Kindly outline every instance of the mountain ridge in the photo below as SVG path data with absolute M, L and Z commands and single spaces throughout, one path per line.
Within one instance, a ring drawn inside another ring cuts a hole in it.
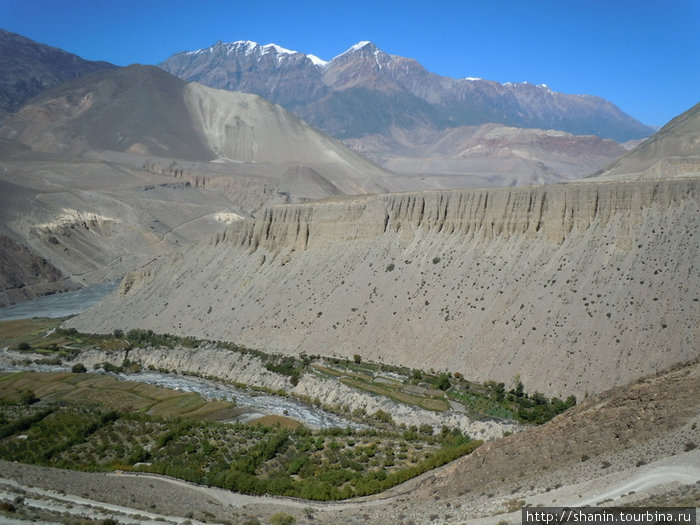
M 21 35 L 0 29 L 0 100 L 0 119 L 6 114 L 17 110 L 25 102 L 45 89 L 59 84 L 65 81 L 93 71 L 116 68 L 113 64 L 101 61 L 89 61 L 60 49 L 36 42 Z
M 332 125 L 329 120 L 342 119 L 342 113 L 332 109 L 344 100 L 342 92 L 352 88 L 362 88 L 381 93 L 399 93 L 414 100 L 409 106 L 424 103 L 434 109 L 435 116 L 421 118 L 421 124 L 439 129 L 492 122 L 521 127 L 562 130 L 577 134 L 593 134 L 622 141 L 649 136 L 653 130 L 625 114 L 613 104 L 593 95 L 567 95 L 555 92 L 544 85 L 538 86 L 527 83 L 500 83 L 482 79 L 466 78 L 456 79 L 429 72 L 414 59 L 388 54 L 369 41 L 360 42 L 327 62 L 314 62 L 311 55 L 285 50 L 284 59 L 272 59 L 272 55 L 279 57 L 274 44 L 264 46 L 246 41 L 227 44 L 219 43 L 202 50 L 176 53 L 158 66 L 184 79 L 197 81 L 213 87 L 254 92 L 295 112 L 312 125 L 339 138 L 360 137 L 366 130 L 364 125 L 348 130 L 346 126 Z M 399 105 L 384 105 L 382 118 L 386 119 L 405 114 L 407 101 L 403 100 Z M 256 55 L 249 50 L 264 48 L 276 51 Z M 285 84 L 285 93 L 276 92 L 282 78 Z M 208 54 L 207 60 L 196 60 L 197 56 Z M 366 92 L 362 97 L 367 101 L 372 98 Z M 320 105 L 320 114 L 315 108 Z

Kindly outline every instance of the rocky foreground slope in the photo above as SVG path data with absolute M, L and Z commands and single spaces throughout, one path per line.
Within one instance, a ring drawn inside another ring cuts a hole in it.
M 231 341 L 272 351 L 361 357 L 419 368 L 460 372 L 470 379 L 504 381 L 509 388 L 518 373 L 527 390 L 562 396 L 597 392 L 697 356 L 698 282 L 698 179 L 573 184 L 523 188 L 393 194 L 333 199 L 315 203 L 271 207 L 256 220 L 240 221 L 205 246 L 199 246 L 176 258 L 164 258 L 127 277 L 116 295 L 69 323 L 71 327 L 100 332 L 137 327 Z

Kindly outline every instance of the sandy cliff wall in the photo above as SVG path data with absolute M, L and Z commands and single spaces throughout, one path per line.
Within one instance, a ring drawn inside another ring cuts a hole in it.
M 129 277 L 119 294 L 70 323 L 78 328 L 103 331 L 139 327 L 233 341 L 267 350 L 362 357 L 427 369 L 458 371 L 475 380 L 495 379 L 510 384 L 519 373 L 527 390 L 563 395 L 598 391 L 698 355 L 698 220 L 697 179 L 624 183 L 585 183 L 543 187 L 376 195 L 270 208 L 255 221 L 243 221 L 178 259 L 162 260 Z
M 499 238 L 503 240 L 522 235 L 529 239 L 541 236 L 551 243 L 562 243 L 574 230 L 579 234 L 595 223 L 596 227 L 605 226 L 616 216 L 628 214 L 627 221 L 630 225 L 636 223 L 645 209 L 653 206 L 669 208 L 689 198 L 695 200 L 696 181 L 692 180 L 675 183 L 658 181 L 646 184 L 632 183 L 593 184 L 585 183 L 517 188 L 452 191 L 432 191 L 339 198 L 301 205 L 269 207 L 258 220 L 243 223 L 237 228 L 216 237 L 215 244 L 228 239 L 231 244 L 254 248 L 263 247 L 276 250 L 320 246 L 324 243 L 374 239 L 388 233 L 395 233 L 405 240 L 425 233 L 460 236 L 464 240 Z

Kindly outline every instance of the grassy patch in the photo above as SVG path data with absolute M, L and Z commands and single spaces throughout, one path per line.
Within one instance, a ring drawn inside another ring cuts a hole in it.
M 483 414 L 494 417 L 509 419 L 517 419 L 517 413 L 504 407 L 503 404 L 488 398 L 482 395 L 478 395 L 467 392 L 449 392 L 451 397 L 464 405 L 468 409 L 479 414 Z
M 270 427 L 278 427 L 285 429 L 295 431 L 301 424 L 301 423 L 293 419 L 284 416 L 276 415 L 268 415 L 249 422 L 248 425 L 260 425 Z
M 130 343 L 122 338 L 118 338 L 113 335 L 87 334 L 81 334 L 74 330 L 64 330 L 59 326 L 69 318 L 50 319 L 46 318 L 27 319 L 6 321 L 0 321 L 0 347 L 5 346 L 17 351 L 34 353 L 50 357 L 71 357 L 82 349 L 97 347 L 105 351 L 123 350 L 129 347 Z
M 49 344 L 62 339 L 57 335 L 47 335 L 47 333 L 59 327 L 61 323 L 66 319 L 31 318 L 33 319 L 25 319 L 5 321 L 0 321 L 0 346 L 17 347 L 20 343 L 25 342 L 30 344 L 45 343 Z

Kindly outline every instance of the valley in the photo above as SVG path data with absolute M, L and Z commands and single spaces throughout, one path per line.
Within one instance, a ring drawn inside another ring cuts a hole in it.
M 459 49 L 450 61 L 471 76 L 455 78 L 430 72 L 418 60 L 388 53 L 366 39 L 330 59 L 246 40 L 203 45 L 182 39 L 169 59 L 122 66 L 82 58 L 0 29 L 0 308 L 0 341 L 0 522 L 80 525 L 126 523 L 281 525 L 330 523 L 507 525 L 521 522 L 521 508 L 544 506 L 700 506 L 700 348 L 697 341 L 700 316 L 700 103 L 661 126 L 646 126 L 603 97 L 554 91 L 546 84 L 479 79 L 470 72 L 490 49 L 491 37 Z M 628 92 L 634 76 L 625 53 L 616 55 L 614 90 Z M 535 34 L 510 43 L 507 59 L 527 49 Z M 586 62 L 565 57 L 551 75 L 570 65 L 584 73 Z M 226 24 L 253 24 L 240 5 Z M 126 32 L 148 41 L 167 18 L 142 31 Z M 429 50 L 411 41 L 417 57 Z
M 343 389 L 337 378 L 357 380 L 383 368 L 374 364 L 329 363 L 306 365 L 246 349 L 137 331 L 107 336 L 83 334 L 57 327 L 62 320 L 1 321 L 0 338 L 6 346 L 0 356 L 4 370 L 0 375 L 2 418 L 0 456 L 29 463 L 91 471 L 125 470 L 158 473 L 202 484 L 220 486 L 252 494 L 269 493 L 313 499 L 340 499 L 378 492 L 476 449 L 482 442 L 462 434 L 461 426 L 490 439 L 518 428 L 513 421 L 488 419 L 474 410 L 443 414 L 448 406 L 423 408 L 416 402 L 423 387 L 414 387 L 414 397 L 400 399 L 403 409 L 377 384 L 371 397 L 360 388 L 346 388 L 343 405 L 334 403 L 328 394 Z M 216 364 L 231 363 L 229 374 L 205 375 L 201 364 L 211 352 L 219 353 Z M 171 371 L 164 368 L 169 360 L 157 359 L 158 353 L 169 353 L 179 365 Z M 256 447 L 266 451 L 255 466 L 241 464 L 247 456 L 256 457 Z M 175 464 L 171 459 L 182 452 L 178 447 L 187 447 L 187 462 Z M 465 385 L 477 397 L 489 398 L 488 390 Z M 222 448 L 224 443 L 244 443 L 239 451 Z M 397 385 L 399 375 L 388 370 L 376 378 L 394 377 Z M 414 372 L 424 381 L 438 381 L 426 373 Z M 453 378 L 451 389 L 465 388 L 457 378 Z M 196 351 L 197 359 L 183 358 L 187 350 Z M 53 372 L 32 372 L 32 368 L 54 368 Z M 194 377 L 189 379 L 163 374 L 184 373 Z M 443 390 L 436 389 L 431 398 L 443 398 Z M 358 424 L 323 410 L 359 420 Z M 311 399 L 310 385 L 315 385 L 317 398 Z M 444 423 L 439 431 L 427 422 Z M 156 357 L 160 372 L 148 361 Z M 137 441 L 127 438 L 129 434 L 141 436 Z M 306 409 L 293 398 L 308 402 Z M 372 402 L 383 409 L 372 410 Z M 196 452 L 197 443 L 205 449 Z

